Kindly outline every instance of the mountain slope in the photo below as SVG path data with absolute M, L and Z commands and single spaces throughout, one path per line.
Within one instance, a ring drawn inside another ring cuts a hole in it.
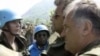
M 54 0 L 42 0 L 42 1 L 33 6 L 28 12 L 23 15 L 24 18 L 27 19 L 34 20 L 38 18 L 42 19 L 40 20 L 45 19 L 50 19 L 49 15 L 51 10 L 55 8 L 54 4 Z

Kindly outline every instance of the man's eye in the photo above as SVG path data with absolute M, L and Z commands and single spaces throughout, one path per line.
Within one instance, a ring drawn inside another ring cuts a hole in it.
M 55 17 L 58 17 L 60 15 L 55 15 Z
M 59 15 L 54 15 L 55 18 L 59 17 Z

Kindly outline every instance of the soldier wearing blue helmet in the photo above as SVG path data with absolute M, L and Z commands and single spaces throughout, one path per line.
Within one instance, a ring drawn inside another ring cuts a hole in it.
M 26 46 L 25 43 L 26 42 L 24 38 L 20 36 L 20 33 L 19 35 L 21 28 L 21 20 L 22 18 L 12 11 L 8 9 L 3 9 L 1 10 L 0 11 L 0 28 L 2 31 L 0 35 L 0 48 L 1 52 L 0 50 L 0 56 L 27 56 L 26 53 L 25 49 L 27 48 L 24 46 Z
M 48 28 L 44 25 L 37 25 L 34 30 L 34 37 L 36 41 L 36 42 L 29 46 L 29 48 L 30 56 L 40 56 L 44 50 L 47 50 L 48 46 L 48 41 L 47 41 L 50 35 Z

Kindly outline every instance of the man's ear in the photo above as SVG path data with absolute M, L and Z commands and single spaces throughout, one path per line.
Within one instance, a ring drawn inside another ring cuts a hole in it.
M 89 20 L 85 20 L 83 24 L 83 35 L 89 35 L 87 34 L 91 33 L 92 29 L 93 26 L 91 21 Z

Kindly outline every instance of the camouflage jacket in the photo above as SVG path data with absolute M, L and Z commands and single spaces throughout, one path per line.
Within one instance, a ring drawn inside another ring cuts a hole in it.
M 86 47 L 77 55 L 75 56 L 100 56 L 100 40 L 97 40 L 93 42 Z
M 64 40 L 62 40 L 62 39 L 58 37 L 55 41 L 55 43 L 51 45 L 47 53 L 47 56 L 72 56 L 72 54 L 64 49 L 64 44 L 65 46 Z

